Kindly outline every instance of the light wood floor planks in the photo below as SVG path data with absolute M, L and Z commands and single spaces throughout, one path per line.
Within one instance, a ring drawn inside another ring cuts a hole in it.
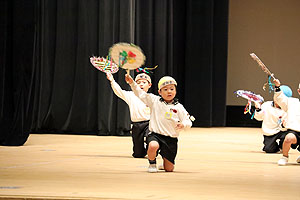
M 31 134 L 24 146 L 16 147 L 6 147 L 0 146 L 0 199 L 29 199 L 118 199 L 123 200 L 132 199 L 147 200 L 168 199 L 173 200 L 182 199 L 186 200 L 195 199 L 279 199 L 300 199 L 300 165 L 295 162 L 300 153 L 291 149 L 289 166 L 278 166 L 277 162 L 282 154 L 266 154 L 261 151 L 263 139 L 259 128 L 192 128 L 191 130 L 180 135 L 178 155 L 176 159 L 175 172 L 171 173 L 162 172 L 151 174 L 147 172 L 148 163 L 146 159 L 136 159 L 131 157 L 132 149 L 131 137 L 92 136 L 70 135 Z M 162 161 L 159 156 L 158 165 Z

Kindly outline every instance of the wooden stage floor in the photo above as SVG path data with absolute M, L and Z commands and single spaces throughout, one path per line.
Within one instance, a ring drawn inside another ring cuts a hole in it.
M 262 136 L 259 128 L 193 128 L 189 131 L 181 134 L 179 140 L 179 148 L 176 160 L 175 172 L 169 173 L 161 171 L 157 173 L 147 173 L 148 164 L 147 159 L 136 159 L 131 157 L 132 146 L 131 137 L 95 136 L 69 135 L 32 134 L 24 146 L 16 147 L 0 147 L 0 199 L 24 199 L 29 200 L 36 199 L 110 199 L 125 200 L 130 199 L 149 200 L 168 199 L 172 200 L 183 199 L 272 199 L 300 199 L 300 165 L 295 162 L 300 153 L 295 150 L 290 150 L 290 163 L 286 166 L 278 166 L 277 162 L 282 154 L 266 154 L 261 151 L 262 145 Z M 161 163 L 160 157 L 157 163 Z

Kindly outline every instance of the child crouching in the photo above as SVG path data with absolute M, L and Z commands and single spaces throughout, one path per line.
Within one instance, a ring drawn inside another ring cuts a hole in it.
M 159 96 L 145 92 L 139 88 L 130 75 L 126 75 L 125 78 L 126 82 L 130 85 L 132 90 L 144 103 L 150 107 L 151 112 L 150 117 L 149 128 L 150 132 L 147 138 L 148 148 L 147 152 L 149 161 L 149 165 L 148 172 L 157 172 L 156 161 L 156 157 L 159 152 L 163 158 L 163 162 L 164 170 L 171 173 L 174 169 L 175 159 L 177 152 L 177 147 L 179 132 L 184 129 L 189 128 L 193 125 L 189 117 L 188 113 L 185 109 L 182 104 L 179 103 L 177 99 L 175 99 L 176 93 L 176 88 L 177 84 L 175 80 L 171 77 L 167 76 L 161 78 L 158 84 L 158 90 Z

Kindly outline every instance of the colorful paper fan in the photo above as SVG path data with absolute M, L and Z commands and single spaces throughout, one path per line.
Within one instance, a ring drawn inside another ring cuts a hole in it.
M 90 57 L 90 61 L 93 66 L 97 69 L 103 72 L 111 72 L 112 74 L 118 72 L 119 68 L 118 65 L 113 62 L 111 61 L 113 60 L 106 59 L 102 57 L 98 57 L 92 56 L 94 57 Z
M 237 90 L 235 93 L 239 96 L 243 97 L 244 98 L 253 102 L 262 102 L 264 101 L 263 97 L 250 91 L 241 90 Z
M 251 114 L 251 102 L 263 102 L 264 100 L 262 96 L 261 98 L 261 96 L 254 93 L 250 91 L 241 90 L 237 90 L 235 93 L 239 96 L 240 96 L 248 100 L 247 106 L 246 104 L 244 111 L 244 114 L 249 113 Z
M 125 69 L 129 70 L 133 70 L 137 68 L 138 68 L 144 64 L 146 58 L 141 49 L 137 46 L 133 44 L 123 43 L 117 43 L 112 46 L 109 51 L 109 54 L 113 61 L 119 66 Z
M 256 61 L 263 71 L 273 78 L 274 79 L 275 79 L 274 74 L 270 72 L 270 71 L 265 65 L 259 58 L 255 53 L 251 53 L 250 56 Z

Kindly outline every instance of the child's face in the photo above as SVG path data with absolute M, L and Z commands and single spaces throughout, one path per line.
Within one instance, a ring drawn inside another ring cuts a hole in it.
M 172 85 L 167 85 L 162 88 L 158 91 L 162 98 L 168 103 L 172 102 L 176 95 L 176 88 L 174 84 L 170 84 Z
M 140 88 L 146 92 L 148 92 L 149 88 L 151 87 L 151 83 L 150 83 L 145 79 L 138 79 L 140 80 L 136 80 L 138 81 L 136 82 Z

